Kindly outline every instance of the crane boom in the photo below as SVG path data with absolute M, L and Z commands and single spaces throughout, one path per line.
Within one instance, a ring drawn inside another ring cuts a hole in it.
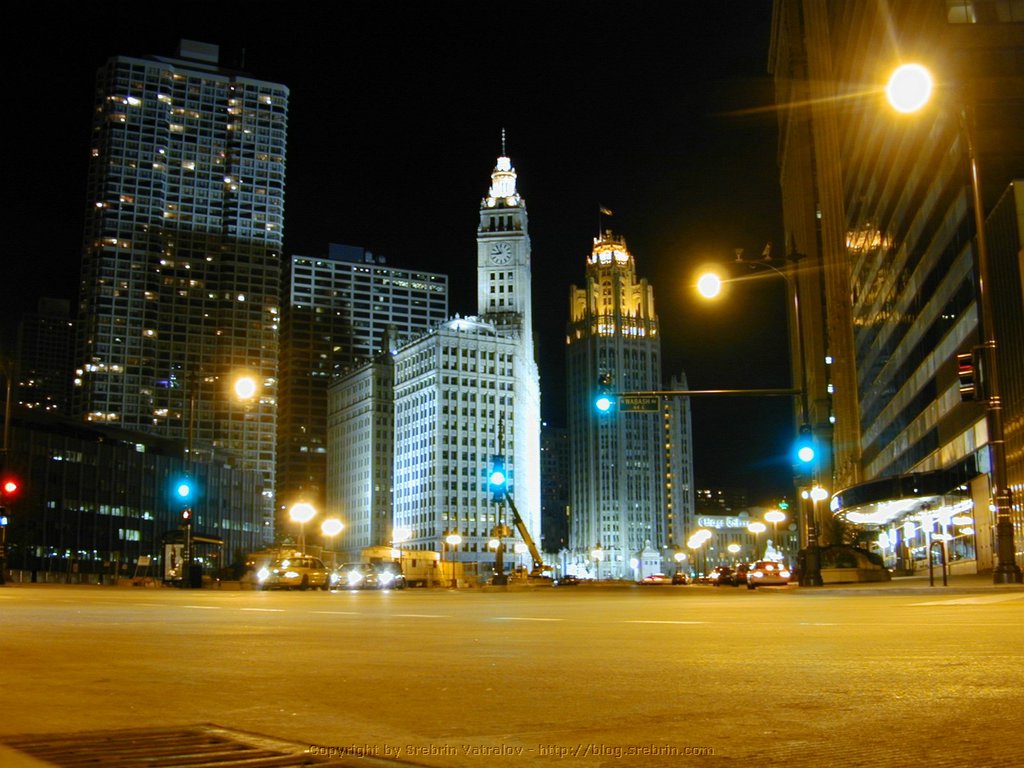
M 506 488 L 504 495 L 513 514 L 513 518 L 517 529 L 527 547 L 533 561 L 530 577 L 542 576 L 546 572 L 552 571 L 552 567 L 544 564 L 538 549 L 518 511 L 511 493 Z

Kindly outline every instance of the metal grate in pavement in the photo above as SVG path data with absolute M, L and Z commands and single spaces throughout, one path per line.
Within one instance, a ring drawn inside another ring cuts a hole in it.
M 393 766 L 399 763 L 380 759 L 330 759 L 309 754 L 306 746 L 208 724 L 175 727 L 10 736 L 0 736 L 0 744 L 50 765 L 62 768 L 96 767 L 111 768 L 255 768 L 327 765 L 340 766 Z

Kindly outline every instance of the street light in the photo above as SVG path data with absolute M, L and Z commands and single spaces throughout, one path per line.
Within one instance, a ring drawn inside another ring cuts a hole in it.
M 975 276 L 980 319 L 981 348 L 984 376 L 982 384 L 990 460 L 991 497 L 996 517 L 995 531 L 997 563 L 993 571 L 994 584 L 1021 583 L 1024 575 L 1015 560 L 1014 533 L 1011 516 L 1012 498 L 1007 475 L 1000 378 L 998 373 L 997 342 L 990 288 L 992 284 L 976 144 L 974 109 L 961 94 L 959 106 L 959 121 L 967 149 L 977 252 Z M 905 64 L 895 70 L 885 91 L 893 108 L 906 115 L 920 110 L 929 100 L 932 92 L 931 79 L 926 68 L 918 64 Z
M 792 297 L 789 336 L 794 347 L 794 360 L 799 365 L 800 425 L 796 444 L 794 448 L 797 459 L 795 473 L 797 487 L 814 480 L 818 471 L 819 459 L 815 448 L 809 401 L 808 374 L 800 306 L 800 285 L 796 275 L 796 267 L 801 256 L 794 249 L 786 258 L 790 265 L 785 271 L 774 264 L 769 244 L 765 249 L 763 258 L 755 261 L 743 258 L 743 250 L 737 250 L 734 262 L 755 269 L 766 269 L 786 282 Z M 813 516 L 816 509 L 804 506 L 801 510 L 801 518 L 804 528 L 800 586 L 822 586 L 817 520 Z M 708 299 L 713 299 L 720 295 L 725 282 L 715 271 L 707 271 L 697 279 L 697 288 L 701 295 Z
M 772 523 L 773 527 L 773 538 L 777 547 L 778 547 L 778 524 L 786 520 L 786 515 L 780 510 L 772 510 L 764 514 L 764 519 L 768 522 Z
M 449 546 L 451 565 L 452 571 L 451 588 L 456 589 L 458 588 L 457 578 L 455 568 L 455 548 L 462 543 L 462 536 L 457 533 L 451 533 L 444 539 Z
M 767 530 L 767 527 L 764 523 L 757 521 L 748 524 L 747 528 L 750 533 L 754 534 L 755 539 L 754 554 L 755 555 L 754 560 L 760 560 L 761 556 L 759 553 L 759 535 Z
M 311 504 L 304 502 L 300 502 L 293 505 L 289 511 L 289 515 L 292 521 L 300 524 L 300 529 L 299 548 L 301 553 L 305 554 L 304 524 L 311 520 L 316 514 L 316 510 Z
M 595 563 L 595 580 L 600 581 L 600 565 L 604 557 L 604 550 L 599 542 L 591 552 L 591 556 Z
M 333 539 L 343 531 L 345 526 L 343 522 L 337 518 L 328 518 L 321 522 L 321 531 L 325 539 L 325 545 L 327 539 L 331 539 L 332 552 L 333 554 Z M 336 556 L 335 563 L 336 565 Z

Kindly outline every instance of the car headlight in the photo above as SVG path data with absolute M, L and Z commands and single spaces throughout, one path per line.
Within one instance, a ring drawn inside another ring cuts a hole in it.
M 789 578 L 791 574 L 790 573 L 789 571 L 785 570 L 781 571 L 780 572 L 780 576 L 784 578 Z
M 260 582 L 264 581 L 268 578 L 270 574 L 269 570 L 265 566 L 256 573 L 257 578 Z
M 389 572 L 383 572 L 379 577 L 381 582 L 386 585 L 391 583 L 395 577 L 393 573 Z
M 764 574 L 760 571 L 756 571 L 751 574 L 754 578 L 763 578 Z
M 362 574 L 353 571 L 348 573 L 347 578 L 349 585 L 355 585 L 362 581 L 363 578 Z
M 298 578 L 300 574 L 298 572 L 291 570 L 287 570 L 289 571 L 284 572 L 283 577 L 291 579 Z
M 336 573 L 331 573 L 329 577 L 329 580 L 332 585 L 337 584 L 340 579 L 339 575 Z

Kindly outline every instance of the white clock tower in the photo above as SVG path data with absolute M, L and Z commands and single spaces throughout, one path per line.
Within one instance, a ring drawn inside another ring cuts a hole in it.
M 520 334 L 526 358 L 533 361 L 532 306 L 530 248 L 525 201 L 518 193 L 516 187 L 516 173 L 509 158 L 502 153 L 491 175 L 491 185 L 487 195 L 481 203 L 478 233 L 478 314 L 501 330 Z

